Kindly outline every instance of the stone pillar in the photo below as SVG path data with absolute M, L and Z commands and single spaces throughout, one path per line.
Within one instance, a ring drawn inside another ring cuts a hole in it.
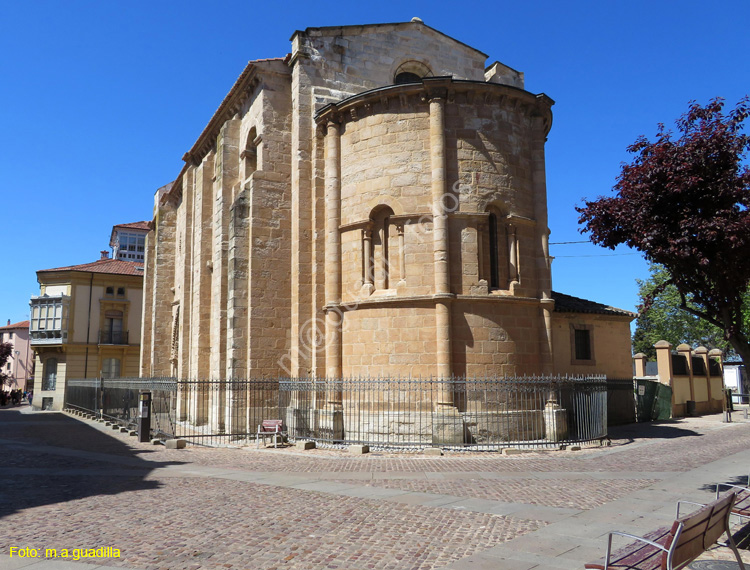
M 690 397 L 691 401 L 695 402 L 695 392 L 693 372 L 692 361 L 692 348 L 688 345 L 683 343 L 678 346 L 677 349 L 678 354 L 685 359 L 689 377 Z
M 675 408 L 675 397 L 673 379 L 673 370 L 671 354 L 672 345 L 668 342 L 663 340 L 658 342 L 653 346 L 656 350 L 658 376 L 659 382 L 672 388 L 672 396 L 671 400 L 672 408 L 672 417 L 676 417 Z
M 544 331 L 544 338 L 545 342 L 543 349 L 541 363 L 542 373 L 550 375 L 554 373 L 553 347 L 552 314 L 555 304 L 553 299 L 545 297 L 540 301 L 545 326 Z
M 363 236 L 363 286 L 367 295 L 373 294 L 374 286 L 374 265 L 372 245 L 372 224 L 370 223 L 362 230 Z
M 398 246 L 399 278 L 398 285 L 402 285 L 405 284 L 405 279 L 406 275 L 405 270 L 405 227 L 403 222 L 397 223 L 398 241 Z
M 434 271 L 435 279 L 436 313 L 437 377 L 447 380 L 452 377 L 451 339 L 449 251 L 448 217 L 445 205 L 445 196 L 447 192 L 445 153 L 444 110 L 445 100 L 442 96 L 433 96 L 430 100 L 430 141 L 433 230 Z M 439 396 L 439 405 L 453 405 L 453 395 L 451 389 L 444 389 Z
M 518 247 L 516 229 L 515 225 L 511 224 L 507 225 L 508 236 L 509 258 L 509 289 L 513 283 L 517 283 L 519 278 L 518 263 Z
M 176 199 L 170 194 L 164 194 L 159 200 L 157 216 L 155 220 L 154 240 L 153 273 L 153 293 L 151 310 L 153 322 L 151 330 L 154 339 L 151 366 L 150 376 L 167 377 L 171 375 L 171 339 L 173 322 L 172 317 L 172 303 L 174 299 L 174 284 L 176 241 Z
M 642 353 L 638 353 L 633 357 L 635 370 L 635 376 L 641 378 L 646 376 L 646 368 L 647 356 Z
M 332 120 L 327 124 L 325 175 L 325 188 L 326 218 L 325 223 L 326 241 L 325 260 L 326 268 L 325 293 L 327 310 L 325 331 L 326 339 L 326 373 L 329 378 L 339 378 L 342 374 L 341 349 L 341 326 L 342 316 L 338 305 L 341 301 L 341 241 L 339 228 L 341 215 L 340 146 L 340 135 L 339 124 Z
M 705 378 L 707 386 L 707 394 L 709 407 L 713 407 L 711 405 L 714 398 L 718 399 L 722 396 L 718 394 L 712 394 L 711 384 L 709 370 L 708 354 L 708 350 L 705 346 L 700 346 L 695 349 L 694 354 L 700 357 L 704 364 Z

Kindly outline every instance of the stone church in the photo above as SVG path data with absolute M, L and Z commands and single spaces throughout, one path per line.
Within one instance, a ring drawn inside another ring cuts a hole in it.
M 632 377 L 629 324 L 634 314 L 552 291 L 545 169 L 545 143 L 552 124 L 552 98 L 524 90 L 524 74 L 498 62 L 487 64 L 489 56 L 414 19 L 403 23 L 311 28 L 292 34 L 290 55 L 249 62 L 184 158 L 185 165 L 173 182 L 157 191 L 146 259 L 141 375 L 197 379 L 370 376 L 492 376 L 534 374 L 605 374 L 618 377 Z

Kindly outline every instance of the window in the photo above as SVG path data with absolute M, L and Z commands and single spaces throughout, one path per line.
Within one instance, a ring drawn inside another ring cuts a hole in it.
M 421 77 L 415 73 L 409 72 L 401 72 L 396 75 L 394 80 L 394 84 L 398 85 L 400 84 L 417 83 L 421 82 Z
M 571 324 L 571 364 L 595 364 L 593 342 L 593 325 L 583 325 Z
M 120 378 L 120 359 L 116 358 L 105 358 L 102 362 L 102 378 Z
M 114 247 L 113 258 L 130 261 L 143 261 L 145 249 L 145 235 L 141 233 L 137 233 L 124 231 L 118 231 Z
M 120 297 L 124 297 L 125 295 L 125 288 L 123 287 L 118 287 L 117 290 L 117 296 Z
M 58 362 L 56 358 L 48 358 L 44 364 L 42 384 L 42 390 L 47 391 L 56 390 L 56 382 Z
M 105 290 L 105 294 L 108 296 L 114 296 L 114 287 L 112 286 L 108 286 Z
M 590 331 L 578 329 L 574 331 L 575 337 L 575 356 L 576 360 L 591 360 Z
M 258 162 L 258 149 L 259 139 L 256 128 L 254 126 L 249 132 L 247 136 L 245 147 L 241 154 L 244 168 L 244 178 L 247 179 L 257 170 Z
M 394 74 L 394 84 L 398 85 L 402 84 L 415 83 L 421 82 L 424 77 L 431 77 L 433 74 L 429 67 L 423 63 L 414 60 L 410 60 L 403 63 L 399 66 Z
M 105 312 L 105 316 L 103 326 L 100 337 L 100 344 L 127 344 L 127 338 L 123 331 L 123 312 L 116 310 L 109 310 Z
M 68 297 L 63 296 L 53 297 L 44 295 L 39 297 L 32 297 L 30 304 L 31 308 L 30 326 L 31 340 L 33 344 L 55 343 L 66 342 L 67 338 Z
M 364 283 L 370 286 L 370 290 L 382 290 L 390 288 L 396 281 L 391 273 L 390 255 L 392 235 L 395 229 L 394 225 L 389 221 L 394 212 L 388 206 L 379 206 L 370 215 L 370 225 L 366 231 L 363 257 Z

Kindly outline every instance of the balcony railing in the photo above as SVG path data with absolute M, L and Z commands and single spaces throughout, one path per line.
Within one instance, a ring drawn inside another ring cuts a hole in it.
M 129 342 L 128 331 L 116 331 L 100 330 L 98 344 L 113 345 L 127 345 Z
M 46 329 L 42 330 L 30 330 L 30 343 L 32 346 L 37 345 L 60 344 L 67 343 L 67 331 L 57 329 L 55 330 Z

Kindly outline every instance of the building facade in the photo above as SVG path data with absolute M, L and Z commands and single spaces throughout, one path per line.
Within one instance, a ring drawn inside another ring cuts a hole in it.
M 30 344 L 35 354 L 34 408 L 58 410 L 63 408 L 66 379 L 137 376 L 140 354 L 141 321 L 143 290 L 143 264 L 109 258 L 105 250 L 101 259 L 92 263 L 42 270 L 36 272 L 41 294 L 30 299 Z
M 498 62 L 486 65 L 487 55 L 416 20 L 407 23 L 315 28 L 294 32 L 290 54 L 283 58 L 250 61 L 190 150 L 177 180 L 156 192 L 152 228 L 147 243 L 141 375 L 201 379 L 210 378 L 384 376 L 492 376 L 565 373 L 595 373 L 623 377 L 632 375 L 628 312 L 553 292 L 548 239 L 545 143 L 552 124 L 552 98 L 524 90 L 524 74 Z M 452 395 L 445 393 L 440 404 L 452 405 Z
M 6 390 L 23 390 L 32 389 L 33 383 L 34 358 L 29 341 L 29 320 L 11 324 L 9 319 L 7 325 L 0 328 L 0 343 L 9 343 L 13 346 L 11 356 L 5 364 L 6 368 L 3 372 L 10 378 L 10 384 L 1 387 Z

